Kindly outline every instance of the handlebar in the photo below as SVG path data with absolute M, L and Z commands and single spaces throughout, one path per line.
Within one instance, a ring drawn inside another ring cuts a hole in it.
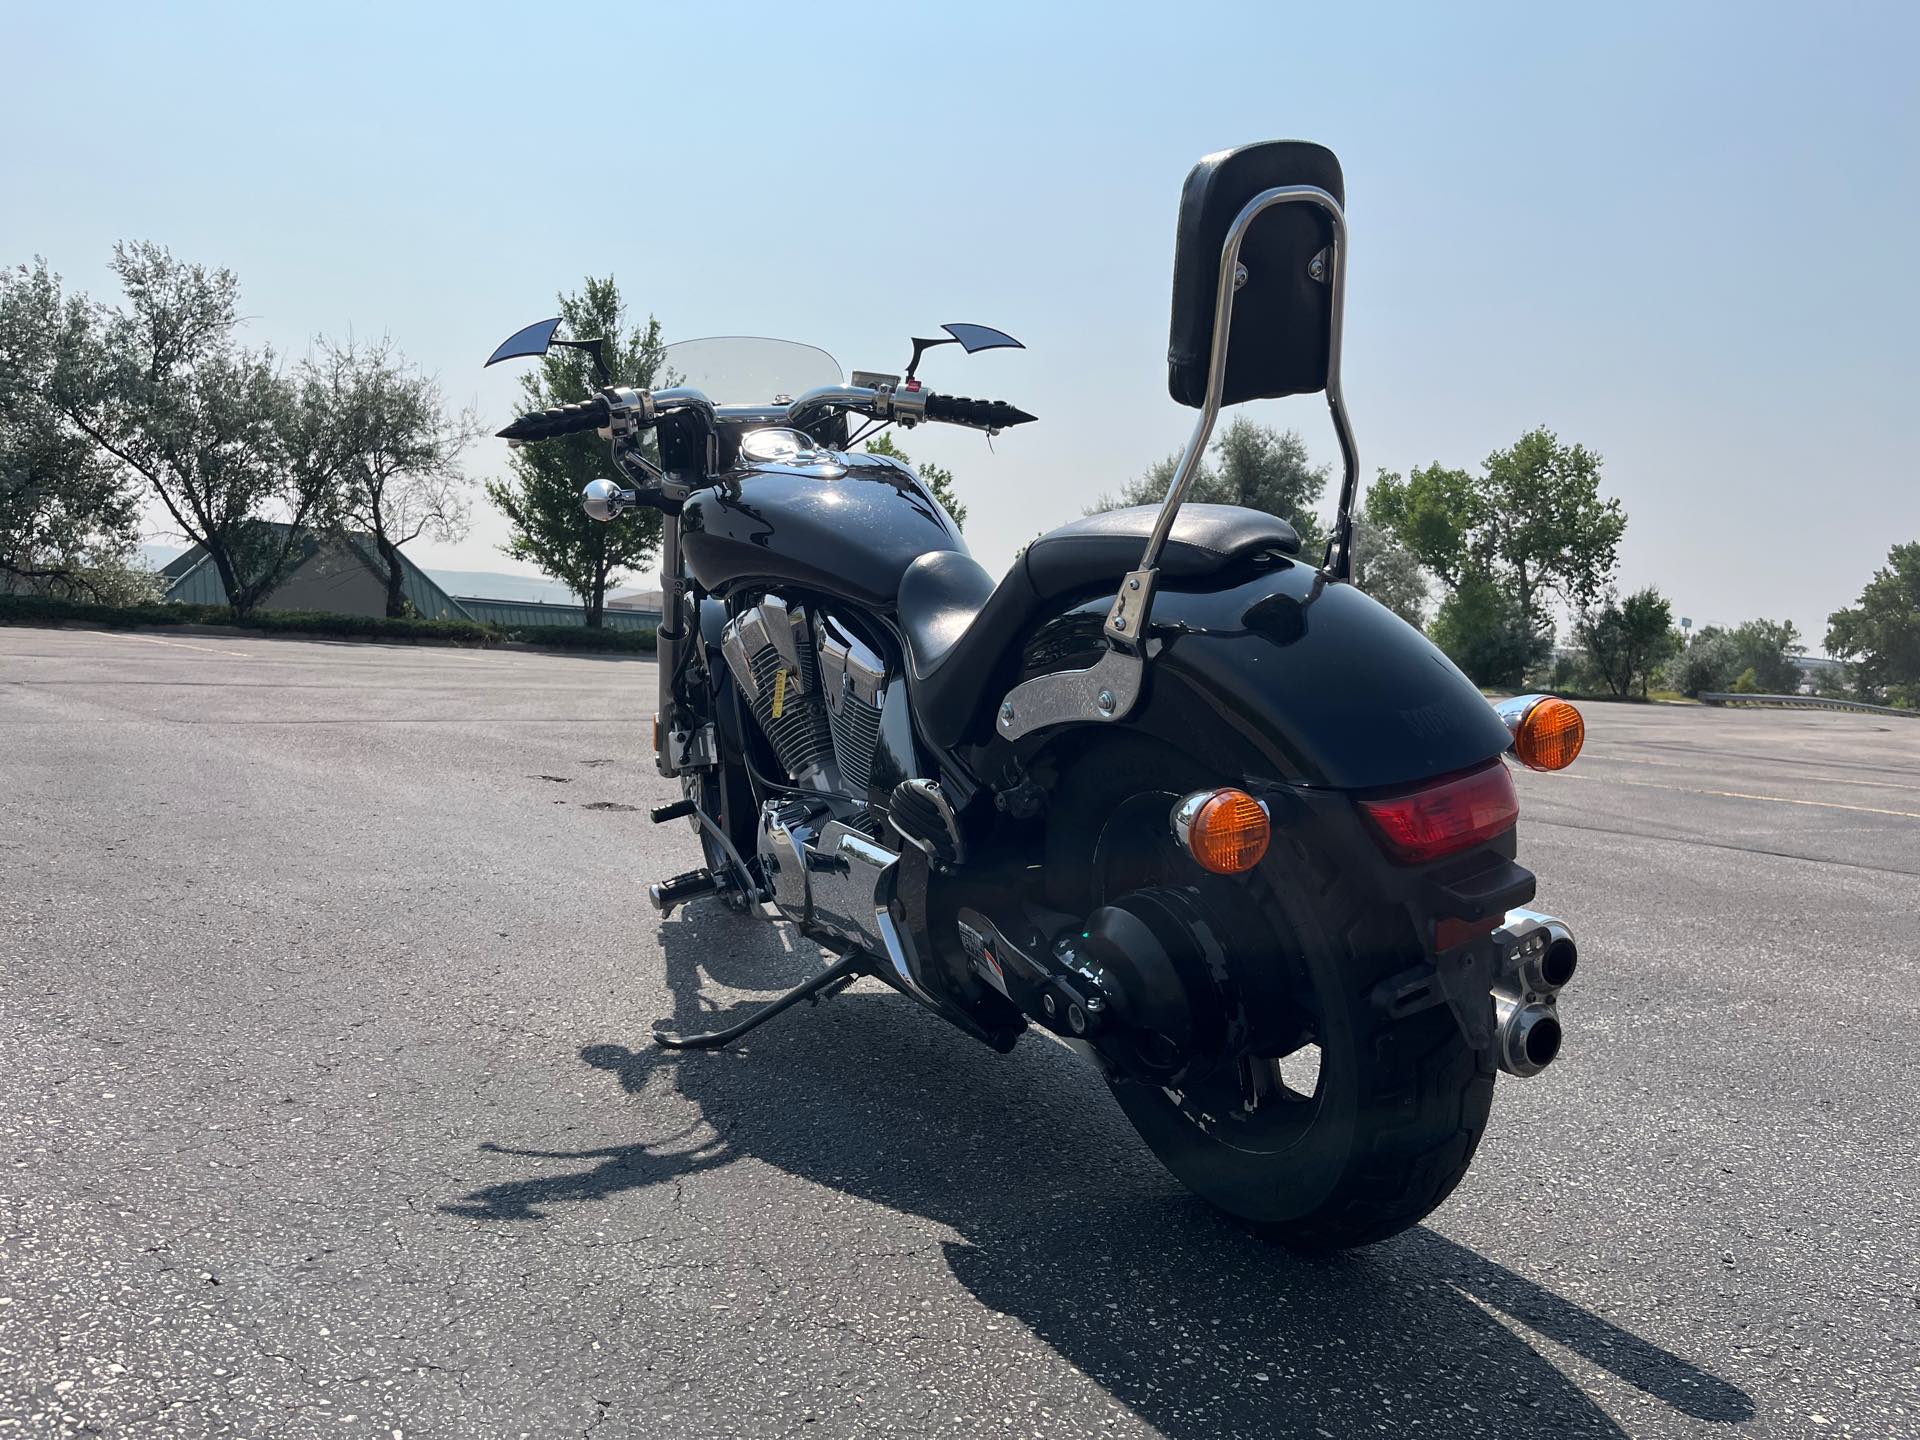
M 925 413 L 928 420 L 964 425 L 976 428 L 998 430 L 1033 421 L 1035 417 L 1005 402 L 950 396 L 928 393 L 925 397 Z
M 607 399 L 601 395 L 596 395 L 585 401 L 521 416 L 497 433 L 500 438 L 522 442 L 548 439 L 603 427 L 609 423 L 609 408 Z
M 837 409 L 851 410 L 884 421 L 897 421 L 909 426 L 923 419 L 994 431 L 1033 421 L 1036 417 L 1004 402 L 943 395 L 927 392 L 844 385 L 824 387 L 806 393 L 788 407 L 788 423 L 804 430 Z M 612 422 L 612 410 L 606 393 L 577 403 L 523 415 L 498 432 L 499 437 L 522 443 L 604 428 Z M 661 391 L 648 398 L 645 423 L 651 423 L 653 404 L 670 398 L 679 405 L 712 408 L 705 398 L 692 391 Z M 622 392 L 623 407 L 638 403 L 644 392 Z

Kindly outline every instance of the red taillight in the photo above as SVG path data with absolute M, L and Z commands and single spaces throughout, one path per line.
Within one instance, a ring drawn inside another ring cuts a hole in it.
M 1517 794 L 1506 764 L 1497 761 L 1488 768 L 1412 792 L 1359 802 L 1395 859 L 1409 863 L 1431 861 L 1475 847 L 1508 830 L 1518 818 Z

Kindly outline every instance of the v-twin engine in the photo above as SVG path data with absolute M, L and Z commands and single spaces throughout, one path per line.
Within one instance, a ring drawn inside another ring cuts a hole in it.
M 824 611 L 815 616 L 777 596 L 767 596 L 735 617 L 725 628 L 721 650 L 759 726 L 795 785 L 825 794 L 843 796 L 865 806 L 888 681 L 884 662 L 846 626 Z

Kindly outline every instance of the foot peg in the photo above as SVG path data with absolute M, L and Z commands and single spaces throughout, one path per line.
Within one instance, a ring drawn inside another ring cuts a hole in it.
M 695 815 L 697 807 L 691 800 L 683 799 L 678 801 L 652 808 L 650 814 L 651 823 L 660 824 Z
M 711 1049 L 720 1047 L 745 1034 L 803 1000 L 817 1001 L 835 995 L 859 976 L 862 967 L 856 957 L 843 957 L 837 962 L 734 1025 L 716 1031 L 684 1034 L 661 1028 L 654 1031 L 654 1041 L 665 1049 Z
M 727 887 L 706 868 L 687 872 L 667 880 L 648 885 L 649 901 L 662 916 L 669 916 L 677 906 Z

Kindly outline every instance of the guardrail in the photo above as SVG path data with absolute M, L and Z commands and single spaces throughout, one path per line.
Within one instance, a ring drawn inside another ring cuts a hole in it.
M 1803 695 L 1776 695 L 1727 692 L 1701 692 L 1697 698 L 1703 703 L 1713 705 L 1753 705 L 1785 708 L 1837 710 L 1916 718 L 1920 718 L 1920 710 L 1890 707 L 1828 697 Z

